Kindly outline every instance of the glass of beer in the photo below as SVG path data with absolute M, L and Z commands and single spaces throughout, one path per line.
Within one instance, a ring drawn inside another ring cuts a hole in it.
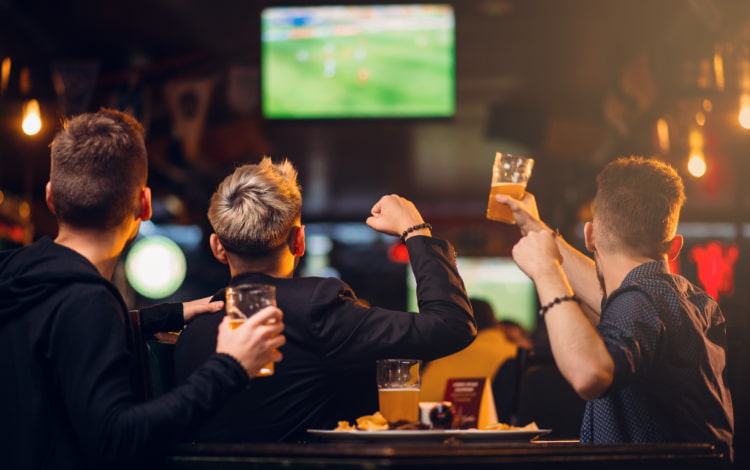
M 534 163 L 533 159 L 526 157 L 497 152 L 495 158 L 492 174 L 491 188 L 487 207 L 486 218 L 492 220 L 515 224 L 512 212 L 508 205 L 495 201 L 495 194 L 505 194 L 518 200 L 522 199 L 525 193 L 526 185 L 531 175 Z
M 275 286 L 262 284 L 240 284 L 242 285 L 230 286 L 225 289 L 225 309 L 226 315 L 230 317 L 230 328 L 234 329 L 238 327 L 252 315 L 264 307 L 276 305 Z M 258 377 L 274 375 L 274 363 L 270 362 L 263 367 L 257 375 Z
M 377 361 L 377 381 L 380 413 L 391 423 L 402 421 L 419 422 L 419 399 L 421 384 L 421 371 L 422 361 L 413 359 L 386 359 Z

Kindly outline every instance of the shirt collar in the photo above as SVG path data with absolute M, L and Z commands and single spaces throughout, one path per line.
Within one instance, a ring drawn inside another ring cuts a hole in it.
M 611 299 L 623 290 L 635 284 L 638 280 L 660 274 L 665 274 L 669 273 L 668 262 L 657 260 L 644 263 L 634 268 L 628 273 L 619 287 L 612 292 L 610 296 L 602 298 L 602 308 L 606 305 L 609 299 Z

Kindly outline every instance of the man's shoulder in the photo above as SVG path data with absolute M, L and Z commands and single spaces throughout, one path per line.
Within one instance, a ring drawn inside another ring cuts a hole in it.
M 608 312 L 617 311 L 620 318 L 624 312 L 641 317 L 645 316 L 656 317 L 665 322 L 672 323 L 682 321 L 683 313 L 687 311 L 692 312 L 696 315 L 708 315 L 721 320 L 723 316 L 717 302 L 701 288 L 683 276 L 666 271 L 649 273 L 628 279 L 623 285 L 612 293 L 606 301 L 604 309 Z
M 303 276 L 299 277 L 284 279 L 279 279 L 277 285 L 277 300 L 283 300 L 279 298 L 284 296 L 299 300 L 300 299 L 312 300 L 324 298 L 337 297 L 344 293 L 348 293 L 345 295 L 353 295 L 353 291 L 345 281 L 334 277 Z
M 678 301 L 678 299 L 688 299 L 692 302 L 710 303 L 714 300 L 699 286 L 695 284 L 683 275 L 672 273 L 665 267 L 658 267 L 663 263 L 648 263 L 650 266 L 639 267 L 631 273 L 618 291 L 622 291 L 623 294 L 637 292 L 652 299 L 657 303 Z
M 29 246 L 13 252 L 3 267 L 0 283 L 0 297 L 11 300 L 13 305 L 5 306 L 0 301 L 0 310 L 6 310 L 11 315 L 28 310 L 37 305 L 54 303 L 60 307 L 83 308 L 93 305 L 105 303 L 119 303 L 124 310 L 125 304 L 119 291 L 111 282 L 101 276 L 93 265 L 73 251 L 56 244 L 49 239 L 43 239 Z

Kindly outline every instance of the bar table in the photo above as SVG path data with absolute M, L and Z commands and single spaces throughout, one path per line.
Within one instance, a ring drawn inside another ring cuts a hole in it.
M 388 469 L 558 469 L 562 468 L 615 470 L 622 469 L 647 469 L 656 468 L 660 470 L 727 469 L 723 456 L 713 445 L 699 443 L 693 444 L 664 443 L 596 445 L 567 441 L 476 443 L 456 442 L 312 442 L 301 444 L 261 444 L 255 443 L 219 444 L 197 443 L 181 445 L 167 460 L 163 468 L 174 469 L 359 469 L 365 470 Z

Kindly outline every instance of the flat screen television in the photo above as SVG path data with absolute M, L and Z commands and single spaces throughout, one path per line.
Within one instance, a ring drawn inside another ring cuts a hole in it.
M 261 16 L 261 109 L 265 119 L 431 118 L 452 117 L 455 109 L 455 20 L 452 6 L 445 4 L 391 4 L 379 5 L 276 6 L 263 9 Z
M 520 270 L 512 259 L 508 257 L 457 257 L 457 266 L 470 298 L 476 298 L 486 301 L 492 306 L 495 316 L 499 321 L 506 320 L 514 321 L 531 333 L 536 327 L 536 322 L 538 306 L 536 291 L 533 281 Z M 418 311 L 416 293 L 416 284 L 413 274 L 410 269 L 407 276 L 407 307 L 409 311 Z

